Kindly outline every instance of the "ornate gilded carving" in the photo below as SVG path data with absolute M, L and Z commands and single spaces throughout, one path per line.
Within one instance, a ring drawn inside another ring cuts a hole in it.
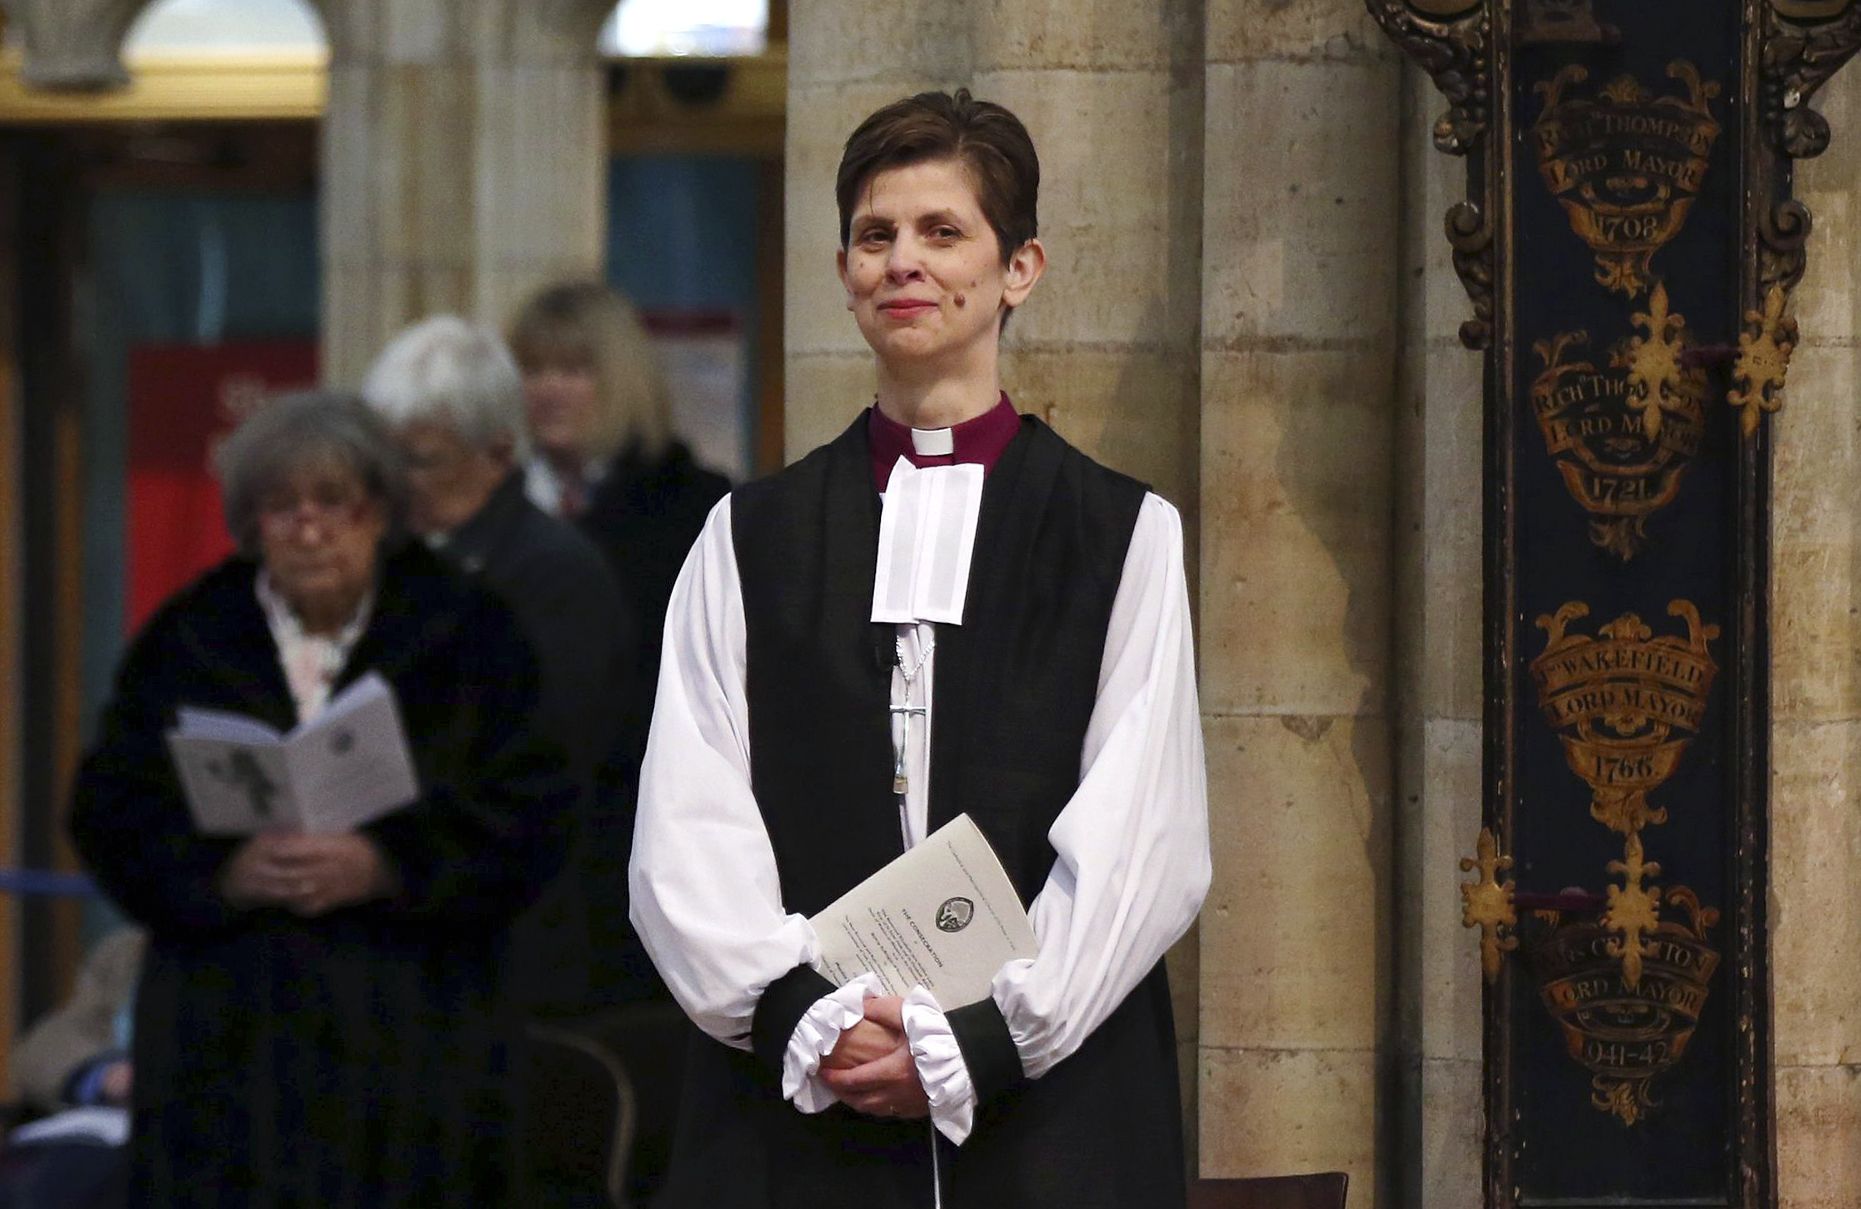
M 1746 325 L 1739 339 L 1739 351 L 1733 370 L 1733 379 L 1741 384 L 1728 391 L 1727 402 L 1741 409 L 1741 431 L 1747 438 L 1757 431 L 1760 412 L 1776 412 L 1783 403 L 1783 391 L 1789 360 L 1798 338 L 1797 320 L 1784 314 L 1786 294 L 1782 285 L 1772 285 L 1765 296 L 1763 311 L 1747 311 Z
M 1815 94 L 1861 47 L 1861 7 L 1852 0 L 1771 0 L 1759 6 L 1763 24 L 1759 100 L 1765 133 L 1778 153 L 1787 159 L 1813 158 L 1826 150 L 1832 134 L 1827 120 L 1809 106 Z M 1789 359 L 1798 339 L 1797 321 L 1785 313 L 1789 296 L 1805 273 L 1805 243 L 1812 227 L 1809 209 L 1788 195 L 1787 164 L 1782 198 L 1756 204 L 1759 310 L 1747 311 L 1733 376 L 1737 384 L 1726 394 L 1728 403 L 1740 409 L 1740 431 L 1747 439 L 1756 433 L 1762 413 L 1780 409 Z
M 1489 85 L 1491 18 L 1486 0 L 1366 0 L 1368 11 L 1403 52 L 1427 71 L 1450 105 L 1434 124 L 1433 137 L 1436 148 L 1451 155 L 1468 155 L 1483 142 L 1488 128 L 1490 105 Z M 1474 317 L 1461 325 L 1460 336 L 1464 347 L 1486 349 L 1492 338 L 1494 268 L 1492 228 L 1480 205 L 1470 201 L 1451 206 L 1445 217 L 1456 272 L 1473 302 Z
M 1451 106 L 1434 124 L 1434 142 L 1439 151 L 1465 156 L 1486 132 L 1489 108 L 1487 73 L 1491 21 L 1485 3 L 1460 4 L 1457 11 L 1443 12 L 1449 5 L 1408 0 L 1367 0 L 1368 11 L 1401 50 L 1425 69 Z
M 1720 956 L 1707 940 L 1720 915 L 1716 910 L 1702 906 L 1692 889 L 1676 885 L 1665 890 L 1666 904 L 1684 914 L 1684 923 L 1671 912 L 1646 932 L 1638 982 L 1631 985 L 1613 948 L 1621 942 L 1593 917 L 1566 922 L 1557 913 L 1545 917 L 1546 933 L 1528 947 L 1539 983 L 1541 1001 L 1561 1027 L 1569 1055 L 1592 1073 L 1592 1107 L 1615 1116 L 1626 1128 L 1643 1119 L 1658 1104 L 1649 1090 L 1652 1080 L 1681 1059 L 1699 1021 Z
M 1642 429 L 1649 438 L 1658 438 L 1663 426 L 1663 415 L 1670 411 L 1680 412 L 1684 405 L 1680 353 L 1685 347 L 1685 317 L 1671 311 L 1665 286 L 1657 284 L 1651 297 L 1649 311 L 1632 313 L 1630 322 L 1646 334 L 1630 338 L 1626 355 L 1631 407 L 1639 411 Z
M 1680 358 L 1687 346 L 1684 317 L 1668 311 L 1664 287 L 1657 287 L 1648 310 L 1633 316 L 1648 335 L 1618 342 L 1601 365 L 1579 354 L 1590 338 L 1586 331 L 1562 332 L 1532 344 L 1542 367 L 1531 387 L 1532 406 L 1543 438 L 1571 497 L 1590 515 L 1590 540 L 1624 560 L 1629 560 L 1645 545 L 1647 519 L 1677 497 L 1681 478 L 1702 440 L 1708 382 L 1703 368 L 1686 366 Z
M 1758 207 L 1759 271 L 1758 286 L 1761 294 L 1778 284 L 1787 292 L 1792 291 L 1801 279 L 1806 267 L 1805 245 L 1812 226 L 1811 214 L 1804 203 L 1788 198 L 1770 207 Z
M 1668 615 L 1684 619 L 1688 634 L 1655 636 L 1636 614 L 1626 613 L 1598 628 L 1598 637 L 1569 633 L 1569 624 L 1590 614 L 1587 604 L 1574 600 L 1535 621 L 1547 633 L 1547 648 L 1530 663 L 1545 718 L 1560 734 L 1568 766 L 1592 788 L 1591 817 L 1626 837 L 1666 820 L 1666 810 L 1651 805 L 1647 796 L 1669 778 L 1700 725 L 1718 668 L 1707 645 L 1719 636 L 1719 626 L 1703 623 L 1695 606 L 1687 600 L 1673 600 Z
M 1607 945 L 1608 954 L 1621 959 L 1623 984 L 1630 990 L 1638 989 L 1641 980 L 1643 959 L 1654 955 L 1654 946 L 1647 938 L 1658 925 L 1661 890 L 1655 886 L 1643 886 L 1643 880 L 1660 875 L 1660 864 L 1644 860 L 1643 845 L 1637 832 L 1630 832 L 1625 839 L 1623 860 L 1608 862 L 1606 872 L 1623 875 L 1622 886 L 1609 885 L 1606 890 L 1607 905 L 1603 917 L 1604 929 L 1616 935 Z
M 1513 901 L 1515 882 L 1510 879 L 1500 883 L 1497 875 L 1512 868 L 1513 858 L 1498 855 L 1496 838 L 1490 829 L 1482 828 L 1478 838 L 1475 858 L 1460 858 L 1459 865 L 1463 872 L 1479 871 L 1478 880 L 1460 885 L 1463 902 L 1463 926 L 1480 928 L 1483 971 L 1488 982 L 1496 981 L 1501 968 L 1502 954 L 1517 948 L 1518 942 L 1513 930 L 1518 923 Z
M 1571 91 L 1590 77 L 1586 66 L 1567 64 L 1552 78 L 1534 86 L 1545 105 L 1532 128 L 1541 176 L 1566 213 L 1574 232 L 1593 250 L 1598 284 L 1632 298 L 1646 291 L 1652 282 L 1651 258 L 1680 232 L 1703 182 L 1720 126 L 1711 113 L 1711 100 L 1721 92 L 1718 82 L 1703 81 L 1692 63 L 1679 59 L 1667 65 L 1667 75 L 1683 84 L 1684 95 L 1654 95 L 1630 74 L 1618 75 L 1588 97 Z
M 1809 101 L 1825 82 L 1861 47 L 1861 7 L 1845 0 L 1774 0 L 1762 6 L 1765 24 L 1762 63 L 1762 101 L 1767 132 L 1784 155 L 1797 159 L 1814 157 L 1825 151 L 1831 135 L 1826 119 L 1809 107 Z
M 1589 615 L 1588 604 L 1573 600 L 1535 621 L 1546 633 L 1546 648 L 1530 665 L 1541 708 L 1562 741 L 1568 766 L 1592 788 L 1591 816 L 1623 837 L 1623 856 L 1605 867 L 1622 881 L 1607 886 L 1602 912 L 1569 923 L 1557 914 L 1543 919 L 1550 935 L 1529 947 L 1544 1004 L 1563 1028 L 1569 1053 L 1592 1073 L 1592 1105 L 1632 1127 L 1657 1105 L 1649 1090 L 1651 1080 L 1679 1060 L 1697 1024 L 1719 957 L 1706 938 L 1717 917 L 1685 886 L 1659 887 L 1660 863 L 1646 858 L 1642 832 L 1669 817 L 1648 795 L 1669 779 L 1701 723 L 1718 669 L 1710 651 L 1720 628 L 1704 623 L 1692 601 L 1671 600 L 1667 615 L 1684 620 L 1687 634 L 1658 636 L 1635 613 L 1624 613 L 1587 635 L 1571 632 L 1572 623 Z M 1647 314 L 1637 317 L 1651 334 L 1666 325 L 1664 291 L 1657 291 Z M 1689 924 L 1663 918 L 1663 903 L 1686 910 Z

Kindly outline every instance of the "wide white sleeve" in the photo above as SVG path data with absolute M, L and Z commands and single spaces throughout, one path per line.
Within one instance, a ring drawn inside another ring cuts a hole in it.
M 1195 921 L 1211 878 L 1205 767 L 1180 516 L 1170 504 L 1152 493 L 1146 497 L 1130 544 L 1109 622 L 1096 703 L 1085 735 L 1080 785 L 1047 834 L 1058 858 L 1029 912 L 1038 942 L 1037 956 L 1005 965 L 991 986 L 1028 1076 L 1037 1078 L 1081 1046 Z
M 715 505 L 677 580 L 669 605 L 653 719 L 642 770 L 629 879 L 632 922 L 675 998 L 698 1026 L 719 1041 L 747 1051 L 755 1006 L 770 983 L 819 955 L 817 937 L 805 917 L 783 911 L 775 858 L 750 783 L 744 609 L 731 536 L 730 499 Z

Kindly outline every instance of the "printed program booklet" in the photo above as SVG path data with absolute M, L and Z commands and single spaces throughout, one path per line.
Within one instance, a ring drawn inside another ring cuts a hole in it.
M 344 833 L 417 799 L 418 787 L 393 691 L 380 675 L 369 672 L 332 699 L 317 717 L 284 735 L 254 718 L 231 712 L 183 707 L 167 739 L 196 826 L 207 835 L 246 835 L 264 831 Z
M 902 995 L 921 984 L 946 1008 L 964 1005 L 988 997 L 993 977 L 1006 961 L 1035 956 L 1036 943 L 1030 921 L 1008 876 L 983 833 L 965 813 L 952 820 L 811 919 L 822 949 L 814 968 L 839 986 L 864 972 L 876 973 L 891 995 Z

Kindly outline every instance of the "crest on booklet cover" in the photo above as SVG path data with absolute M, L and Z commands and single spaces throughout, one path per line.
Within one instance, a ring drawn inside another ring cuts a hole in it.
M 973 919 L 975 910 L 973 901 L 966 897 L 954 896 L 945 900 L 939 907 L 934 920 L 935 926 L 940 930 L 947 933 L 956 933 L 965 929 Z
M 1702 905 L 1691 889 L 1676 885 L 1663 892 L 1666 902 L 1684 912 L 1684 920 L 1663 919 L 1647 938 L 1638 979 L 1629 981 L 1618 958 L 1619 942 L 1602 920 L 1550 911 L 1533 913 L 1538 927 L 1526 948 L 1545 1007 L 1560 1027 L 1569 1055 L 1591 1073 L 1592 1105 L 1631 1127 L 1660 1104 L 1652 1093 L 1652 1082 L 1682 1059 L 1704 1007 L 1720 955 L 1708 942 L 1720 913 Z
M 1701 188 L 1720 127 L 1711 114 L 1710 101 L 1720 93 L 1719 83 L 1703 81 L 1693 63 L 1678 59 L 1667 66 L 1667 76 L 1681 84 L 1680 92 L 1655 94 L 1629 74 L 1620 74 L 1591 93 L 1578 91 L 1589 79 L 1588 69 L 1578 63 L 1564 66 L 1553 78 L 1535 85 L 1545 104 L 1532 129 L 1541 176 L 1566 213 L 1572 228 L 1595 254 L 1596 280 L 1608 290 L 1636 298 L 1652 285 L 1651 260 L 1659 250 L 1678 235 Z
M 1591 816 L 1620 834 L 1633 835 L 1649 824 L 1665 822 L 1667 810 L 1650 805 L 1648 795 L 1668 779 L 1700 725 L 1717 669 L 1708 644 L 1719 636 L 1719 626 L 1703 623 L 1694 604 L 1676 599 L 1668 605 L 1668 615 L 1685 620 L 1686 635 L 1658 635 L 1633 612 L 1601 625 L 1594 636 L 1569 632 L 1570 624 L 1590 614 L 1587 603 L 1568 601 L 1553 614 L 1538 616 L 1536 624 L 1547 632 L 1547 647 L 1530 664 L 1545 719 L 1559 732 L 1568 766 L 1591 787 Z

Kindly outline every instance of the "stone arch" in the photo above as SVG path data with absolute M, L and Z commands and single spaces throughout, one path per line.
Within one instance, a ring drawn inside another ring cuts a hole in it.
M 328 48 L 327 23 L 314 0 L 145 0 L 140 13 L 129 27 L 123 46 L 131 51 L 180 32 L 189 44 L 225 41 L 230 47 L 244 43 L 256 47 L 306 46 L 303 36 L 306 32 L 319 49 Z
M 646 0 L 605 0 L 597 6 L 602 10 L 596 26 L 597 36 L 605 32 L 604 27 L 611 20 L 616 21 L 624 26 L 623 14 L 632 17 L 640 17 L 642 8 L 650 24 L 656 14 L 652 11 L 660 6 Z M 765 0 L 763 30 L 766 39 L 785 41 L 786 35 L 777 36 L 772 32 L 776 26 L 778 9 L 785 13 L 787 9 L 780 0 Z M 678 7 L 688 10 L 694 7 L 702 9 L 703 5 L 694 5 L 693 0 L 678 0 Z M 739 53 L 736 49 L 722 50 L 698 50 L 698 54 Z M 721 15 L 715 10 L 711 10 L 711 16 Z M 696 15 L 688 11 L 683 14 L 688 17 Z M 787 30 L 784 16 L 782 30 Z M 622 53 L 639 53 L 624 49 Z M 602 53 L 613 53 L 609 50 Z

